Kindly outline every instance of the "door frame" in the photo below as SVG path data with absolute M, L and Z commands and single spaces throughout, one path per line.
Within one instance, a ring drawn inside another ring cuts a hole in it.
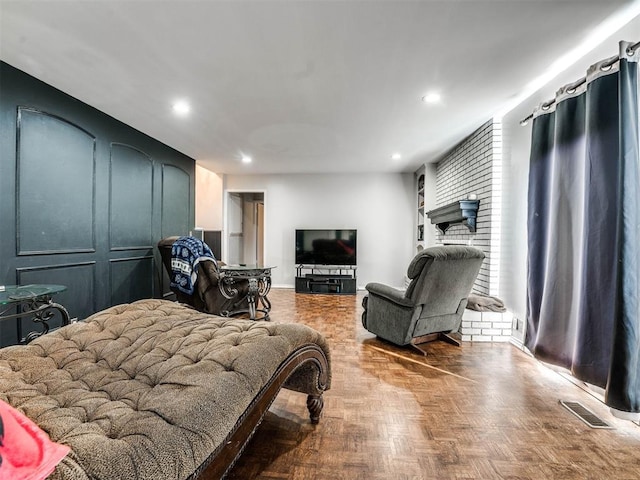
M 222 260 L 228 263 L 229 229 L 229 218 L 228 211 L 229 199 L 231 194 L 238 194 L 249 193 L 253 194 L 257 193 L 261 193 L 263 197 L 264 211 L 263 246 L 263 252 L 265 265 L 268 263 L 267 258 L 268 253 L 267 244 L 268 232 L 267 219 L 267 192 L 263 189 L 224 189 L 223 200 L 223 220 L 222 243 Z

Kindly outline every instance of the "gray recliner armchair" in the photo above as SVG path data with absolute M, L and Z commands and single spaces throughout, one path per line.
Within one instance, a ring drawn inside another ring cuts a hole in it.
M 425 249 L 415 256 L 408 268 L 407 274 L 411 281 L 405 292 L 379 283 L 369 283 L 365 287 L 369 294 L 362 300 L 364 309 L 362 321 L 365 328 L 379 337 L 400 346 L 411 344 L 415 346 L 440 338 L 459 346 L 459 342 L 448 335 L 458 330 L 467 301 L 485 255 L 480 249 L 464 246 L 438 246 Z

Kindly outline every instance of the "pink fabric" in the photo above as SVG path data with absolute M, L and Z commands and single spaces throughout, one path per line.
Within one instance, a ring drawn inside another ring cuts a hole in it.
M 0 400 L 0 414 L 2 429 L 0 433 L 0 480 L 38 480 L 46 478 L 53 471 L 55 467 L 70 450 L 70 447 L 52 442 L 46 433 L 42 430 L 30 419 L 7 403 Z

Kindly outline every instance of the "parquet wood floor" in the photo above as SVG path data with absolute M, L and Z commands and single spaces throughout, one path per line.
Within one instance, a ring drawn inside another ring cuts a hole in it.
M 328 479 L 520 479 L 597 479 L 640 480 L 640 426 L 612 417 L 607 408 L 593 396 L 509 344 L 464 343 L 459 348 L 440 341 L 428 344 L 426 357 L 411 348 L 399 348 L 380 340 L 362 328 L 360 321 L 362 292 L 355 296 L 303 295 L 287 289 L 273 289 L 269 296 L 273 306 L 272 321 L 304 323 L 323 333 L 330 342 L 332 354 L 332 387 L 325 395 L 324 413 L 318 425 L 310 425 L 305 404 L 306 395 L 282 390 L 244 453 L 228 476 L 228 480 L 267 479 L 321 480 Z M 591 429 L 559 404 L 559 400 L 579 401 L 616 428 L 612 430 Z

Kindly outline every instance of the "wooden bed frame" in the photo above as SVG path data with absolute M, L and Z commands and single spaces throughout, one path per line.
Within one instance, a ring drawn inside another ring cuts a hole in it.
M 310 345 L 295 352 L 284 362 L 247 409 L 234 428 L 229 434 L 220 448 L 211 455 L 189 479 L 222 479 L 227 475 L 256 431 L 274 400 L 286 381 L 295 370 L 306 363 L 314 363 L 321 373 L 318 387 L 322 390 L 326 389 L 328 377 L 328 361 L 322 350 L 316 346 Z M 318 424 L 323 408 L 324 403 L 322 395 L 307 395 L 307 406 L 312 424 Z

